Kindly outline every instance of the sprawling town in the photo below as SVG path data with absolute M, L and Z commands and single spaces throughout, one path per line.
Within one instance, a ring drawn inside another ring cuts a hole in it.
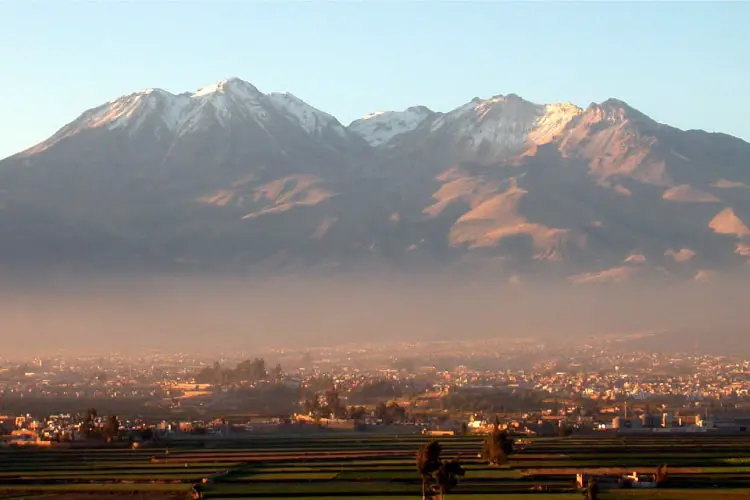
M 209 360 L 196 355 L 149 353 L 132 358 L 115 353 L 106 356 L 37 358 L 25 360 L 3 360 L 0 369 L 0 432 L 3 446 L 47 446 L 101 439 L 139 443 L 158 438 L 166 440 L 240 438 L 260 433 L 308 433 L 367 432 L 448 435 L 488 431 L 496 422 L 518 436 L 551 436 L 600 433 L 695 432 L 720 433 L 744 432 L 750 425 L 750 359 L 639 349 L 639 336 L 568 347 L 531 340 L 515 341 L 499 339 L 377 346 L 346 346 L 299 350 L 275 350 L 255 357 L 241 352 Z

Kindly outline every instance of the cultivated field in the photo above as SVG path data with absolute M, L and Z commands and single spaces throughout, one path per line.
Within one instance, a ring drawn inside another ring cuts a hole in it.
M 62 448 L 0 451 L 0 498 L 42 498 L 49 500 L 144 498 L 154 499 L 187 498 L 191 484 L 204 481 L 205 499 L 269 498 L 339 500 L 360 498 L 415 499 L 420 497 L 420 485 L 414 459 L 416 450 L 428 440 L 422 436 L 384 437 L 363 433 L 328 437 L 266 436 L 240 441 L 220 440 L 213 449 L 198 443 L 182 443 L 175 448 L 74 450 Z M 448 497 L 455 500 L 516 499 L 582 499 L 575 489 L 575 474 L 580 471 L 609 473 L 652 472 L 658 464 L 668 464 L 670 478 L 665 487 L 657 490 L 622 490 L 601 493 L 602 499 L 750 499 L 750 436 L 678 436 L 557 438 L 532 440 L 503 467 L 491 468 L 477 460 L 482 438 L 474 437 L 440 438 L 445 458 L 460 457 L 468 474 Z

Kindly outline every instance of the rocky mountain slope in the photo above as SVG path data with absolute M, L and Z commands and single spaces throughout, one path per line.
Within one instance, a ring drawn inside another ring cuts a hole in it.
M 289 94 L 264 94 L 246 81 L 231 79 L 180 96 L 154 89 L 127 95 L 87 111 L 43 143 L 0 162 L 0 258 L 6 266 L 90 266 L 243 271 L 258 269 L 276 271 L 323 267 L 347 269 L 387 266 L 408 270 L 468 266 L 492 270 L 513 281 L 525 276 L 554 276 L 577 283 L 629 280 L 657 275 L 704 279 L 715 273 L 744 269 L 750 256 L 750 144 L 727 135 L 677 129 L 655 121 L 615 98 L 583 109 L 568 103 L 539 105 L 513 94 L 472 101 L 444 114 L 417 105 L 402 112 L 375 112 L 347 126 Z

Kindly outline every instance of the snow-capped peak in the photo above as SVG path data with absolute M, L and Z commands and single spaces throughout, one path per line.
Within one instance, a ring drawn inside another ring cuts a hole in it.
M 472 151 L 479 152 L 481 147 L 482 155 L 490 158 L 519 153 L 529 146 L 535 144 L 540 145 L 548 142 L 561 133 L 570 121 L 583 111 L 579 108 L 570 104 L 537 105 L 514 94 L 495 96 L 485 100 L 477 98 L 439 117 L 432 122 L 430 129 L 432 133 L 441 133 L 446 134 L 467 152 Z
M 302 100 L 290 93 L 269 93 L 267 97 L 271 105 L 287 117 L 299 125 L 309 134 L 319 135 L 329 128 L 337 134 L 342 137 L 346 135 L 346 131 L 336 118 L 311 106 Z
M 435 113 L 423 106 L 415 106 L 402 111 L 380 111 L 368 114 L 350 124 L 349 129 L 374 147 L 380 146 L 400 135 L 414 130 Z
M 112 130 L 121 129 L 132 135 L 138 132 L 147 122 L 156 128 L 148 130 L 160 137 L 180 136 L 208 127 L 217 122 L 224 127 L 229 127 L 234 119 L 253 120 L 265 129 L 272 116 L 280 117 L 300 127 L 308 134 L 320 135 L 325 130 L 330 130 L 342 137 L 347 135 L 346 129 L 332 116 L 316 109 L 291 94 L 285 93 L 263 94 L 253 85 L 238 78 L 230 78 L 200 88 L 196 91 L 176 95 L 161 89 L 148 89 L 122 96 L 87 111 L 52 137 L 43 147 L 47 147 L 63 138 L 88 129 L 105 128 Z
M 158 89 L 145 89 L 110 101 L 106 104 L 85 112 L 82 117 L 85 119 L 87 125 L 92 128 L 106 125 L 111 129 L 120 128 L 130 121 L 137 120 L 142 116 L 141 110 L 145 108 L 154 109 L 161 103 L 167 101 L 174 96 L 164 90 Z
M 174 126 L 176 113 L 175 108 L 179 97 L 161 89 L 147 89 L 125 95 L 94 108 L 87 110 L 76 120 L 62 128 L 49 139 L 26 152 L 30 154 L 44 150 L 63 139 L 74 135 L 85 130 L 105 127 L 110 130 L 122 129 L 127 128 L 133 133 L 141 127 L 148 117 L 155 115 L 161 115 L 165 123 Z
M 170 132 L 181 135 L 190 131 L 206 117 L 212 117 L 225 127 L 231 118 L 236 115 L 240 117 L 264 121 L 267 117 L 264 105 L 265 96 L 249 83 L 237 78 L 231 78 L 201 88 L 195 92 L 176 95 L 161 89 L 148 89 L 122 96 L 103 105 L 88 111 L 64 129 L 66 136 L 85 129 L 105 127 L 111 130 L 120 129 L 127 129 L 130 134 L 136 133 L 149 118 L 155 119 Z
M 107 104 L 120 102 L 125 99 L 132 98 L 147 96 L 172 96 L 172 94 L 163 89 L 157 88 L 147 88 L 149 89 L 144 89 L 110 100 Z
M 378 111 L 367 114 L 360 118 L 361 120 L 365 120 L 377 117 L 378 116 L 388 113 L 390 113 L 386 111 Z
M 618 123 L 626 121 L 651 123 L 655 123 L 650 117 L 635 109 L 622 100 L 614 98 L 610 98 L 600 103 L 593 103 L 588 107 L 587 112 L 590 120 L 604 121 L 610 123 Z
M 539 145 L 547 143 L 558 137 L 572 120 L 583 112 L 581 108 L 571 103 L 567 103 L 544 104 L 543 111 L 539 116 L 536 121 L 534 129 L 529 134 L 529 140 L 533 143 Z
M 249 83 L 236 77 L 232 77 L 206 86 L 199 89 L 191 95 L 195 98 L 206 97 L 217 94 L 232 94 L 242 98 L 248 98 L 261 94 L 256 87 Z
M 477 148 L 485 142 L 490 155 L 519 150 L 525 145 L 545 143 L 558 135 L 581 109 L 569 104 L 536 105 L 513 94 L 495 96 L 484 100 L 477 98 L 447 113 L 436 113 L 423 106 L 410 107 L 402 111 L 378 111 L 365 116 L 344 127 L 332 116 L 311 106 L 290 93 L 276 93 L 264 94 L 251 84 L 238 78 L 230 78 L 200 88 L 196 91 L 176 95 L 158 88 L 151 88 L 123 96 L 87 111 L 38 147 L 45 148 L 66 137 L 90 129 L 122 130 L 129 134 L 145 133 L 154 135 L 161 140 L 169 140 L 218 125 L 227 129 L 238 124 L 253 122 L 270 134 L 285 122 L 307 134 L 319 137 L 330 134 L 346 139 L 350 133 L 355 134 L 374 147 L 394 147 L 394 139 L 419 129 L 428 134 L 440 134 L 440 140 L 454 140 L 465 149 Z M 602 108 L 624 108 L 623 102 L 603 103 Z

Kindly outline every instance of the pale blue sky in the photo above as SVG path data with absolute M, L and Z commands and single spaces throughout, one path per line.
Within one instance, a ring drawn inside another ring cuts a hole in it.
M 368 112 L 422 104 L 443 112 L 474 98 L 514 92 L 534 102 L 570 101 L 583 106 L 617 96 L 656 119 L 683 128 L 699 128 L 730 133 L 750 141 L 750 3 L 695 3 L 657 2 L 608 3 L 536 2 L 532 3 L 405 1 L 319 2 L 86 1 L 0 0 L 0 158 L 39 142 L 86 109 L 126 93 L 156 86 L 178 94 L 234 75 L 251 82 L 262 91 L 290 91 L 307 102 L 336 116 L 344 124 Z

